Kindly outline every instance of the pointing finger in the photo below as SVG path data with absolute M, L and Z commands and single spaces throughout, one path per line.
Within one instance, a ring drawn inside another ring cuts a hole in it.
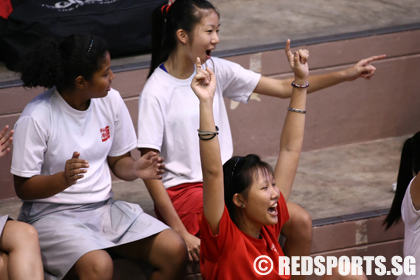
M 197 57 L 196 64 L 196 69 L 201 69 L 201 61 L 199 57 Z
M 286 54 L 289 59 L 289 61 L 293 59 L 293 54 L 290 49 L 290 40 L 289 38 L 286 42 L 285 50 Z
M 386 56 L 384 53 L 383 55 L 373 56 L 366 59 L 366 63 L 370 63 L 370 62 L 382 59 L 386 57 Z

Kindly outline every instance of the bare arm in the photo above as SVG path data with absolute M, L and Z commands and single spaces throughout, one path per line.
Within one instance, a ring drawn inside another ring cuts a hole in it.
M 74 151 L 72 158 L 67 161 L 63 172 L 59 172 L 52 175 L 37 175 L 30 178 L 25 178 L 14 175 L 14 184 L 16 193 L 18 197 L 24 200 L 48 198 L 66 189 L 72 185 L 76 184 L 77 180 L 83 178 L 89 166 L 88 161 L 81 159 L 79 159 L 80 153 Z
M 217 134 L 212 140 L 200 140 L 200 154 L 203 177 L 203 208 L 205 217 L 213 234 L 219 234 L 219 225 L 224 209 L 224 197 L 223 172 L 220 149 Z M 197 73 L 192 82 L 191 87 L 199 99 L 200 103 L 200 131 L 216 131 L 213 112 L 213 100 L 216 86 L 216 82 L 214 74 L 209 68 L 205 70 L 201 69 L 201 63 L 198 57 L 196 65 Z
M 410 192 L 412 200 L 413 206 L 414 206 L 416 210 L 420 210 L 420 180 L 419 176 L 416 176 L 411 184 Z
M 307 93 L 311 93 L 346 81 L 352 81 L 360 77 L 367 79 L 369 79 L 374 75 L 376 68 L 370 64 L 371 62 L 385 58 L 385 55 L 380 55 L 378 56 L 374 56 L 361 60 L 354 65 L 344 70 L 318 75 L 308 77 L 308 80 L 311 86 L 308 89 Z M 254 91 L 257 93 L 264 95 L 282 98 L 290 98 L 292 93 L 292 88 L 290 85 L 294 78 L 280 80 L 262 76 Z M 300 52 L 301 62 L 305 62 L 309 58 L 304 55 L 306 54 Z M 290 51 L 290 43 L 286 43 L 285 52 Z M 288 58 L 290 62 L 290 54 Z
M 168 225 L 180 234 L 186 243 L 188 248 L 189 256 L 189 261 L 199 261 L 200 239 L 190 234 L 185 227 L 178 215 L 161 180 L 155 180 L 151 179 L 149 180 L 144 180 L 146 186 L 151 196 L 156 207 L 163 218 Z M 159 157 L 159 151 L 153 149 L 145 148 L 140 149 L 142 155 L 152 152 L 156 153 Z
M 288 111 L 286 117 L 283 127 L 280 142 L 280 151 L 274 174 L 276 182 L 286 201 L 287 201 L 290 194 L 297 169 L 303 142 L 305 119 L 305 115 L 297 112 Z M 285 52 L 289 57 L 289 62 L 295 74 L 295 80 L 297 84 L 305 84 L 309 73 L 309 69 L 306 60 L 302 64 L 300 53 L 308 51 L 302 50 L 293 54 L 291 53 L 290 48 Z M 306 88 L 298 88 L 292 87 L 292 94 L 289 107 L 302 110 L 306 110 Z M 293 55 L 293 60 L 290 59 L 291 55 Z
M 119 178 L 126 181 L 130 181 L 134 180 L 138 178 L 145 179 L 161 179 L 164 171 L 164 167 L 163 158 L 154 152 L 150 152 L 145 154 L 137 160 L 132 159 L 130 151 L 126 154 L 116 157 L 112 157 L 108 156 L 108 164 L 113 173 Z

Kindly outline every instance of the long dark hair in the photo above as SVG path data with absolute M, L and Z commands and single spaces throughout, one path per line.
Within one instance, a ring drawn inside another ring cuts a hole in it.
M 88 34 L 74 34 L 60 40 L 59 42 L 51 39 L 46 39 L 36 46 L 25 56 L 19 68 L 21 73 L 21 79 L 26 87 L 30 88 L 40 86 L 47 88 L 51 88 L 55 85 L 59 91 L 64 90 L 72 90 L 75 86 L 75 80 L 78 76 L 82 76 L 88 81 L 92 78 L 94 73 L 101 68 L 102 61 L 108 49 L 106 43 L 98 37 Z
M 200 22 L 202 18 L 208 14 L 208 10 L 214 10 L 219 16 L 219 14 L 215 7 L 209 2 L 205 0 L 176 0 L 172 5 L 168 6 L 159 7 L 155 9 L 152 15 L 152 54 L 150 70 L 148 75 L 148 79 L 152 75 L 156 67 L 157 67 L 163 62 L 167 60 L 170 55 L 177 47 L 177 30 L 182 29 L 188 34 L 191 39 L 195 26 Z
M 224 179 L 224 198 L 230 217 L 234 223 L 238 225 L 235 216 L 235 208 L 236 206 L 233 201 L 233 196 L 237 193 L 247 197 L 249 188 L 252 184 L 254 179 L 258 176 L 258 172 L 261 171 L 265 174 L 275 176 L 272 167 L 268 163 L 261 161 L 260 157 L 254 154 L 249 154 L 249 155 L 242 157 L 237 156 L 230 159 L 223 165 Z
M 390 210 L 384 222 L 387 231 L 394 223 L 400 222 L 401 218 L 401 206 L 407 189 L 410 182 L 414 176 L 413 174 L 417 174 L 420 169 L 420 132 L 417 132 L 414 136 L 406 140 L 402 149 L 401 158 L 397 181 L 397 186 L 396 191 L 392 205 Z

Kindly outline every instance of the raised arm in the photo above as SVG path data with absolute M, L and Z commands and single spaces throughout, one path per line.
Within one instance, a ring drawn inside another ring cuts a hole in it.
M 297 169 L 303 142 L 306 107 L 306 96 L 307 92 L 306 88 L 301 87 L 301 88 L 289 86 L 292 88 L 292 93 L 289 106 L 283 128 L 280 141 L 280 150 L 278 160 L 275 169 L 274 174 L 276 182 L 286 201 L 287 201 L 290 194 L 291 189 Z M 286 55 L 287 55 L 292 69 L 295 75 L 295 83 L 299 85 L 306 85 L 309 73 L 309 69 L 306 61 L 307 57 L 302 63 L 301 54 L 309 56 L 309 52 L 305 50 L 301 50 L 298 52 L 291 53 L 290 48 L 286 48 Z M 287 44 L 290 45 L 289 39 Z
M 376 68 L 369 63 L 382 59 L 387 55 L 377 55 L 379 56 L 374 56 L 361 60 L 354 65 L 344 70 L 318 75 L 308 77 L 308 80 L 311 86 L 306 93 L 310 93 L 347 81 L 353 81 L 360 77 L 367 79 L 369 79 L 375 74 Z M 290 85 L 294 78 L 280 80 L 262 76 L 254 91 L 259 94 L 283 98 L 290 98 L 292 91 Z M 290 40 L 286 44 L 285 50 L 288 54 L 289 62 L 293 55 L 290 51 Z M 305 62 L 308 58 L 305 53 L 299 52 L 301 62 Z
M 224 197 L 223 174 L 223 170 L 220 149 L 213 113 L 213 101 L 216 85 L 215 75 L 209 68 L 205 69 L 201 69 L 200 59 L 198 57 L 196 67 L 197 73 L 191 84 L 192 89 L 199 99 L 200 103 L 200 126 L 199 131 L 205 134 L 200 134 L 200 154 L 203 177 L 203 208 L 205 217 L 213 234 L 218 234 L 219 230 L 219 225 L 224 209 Z

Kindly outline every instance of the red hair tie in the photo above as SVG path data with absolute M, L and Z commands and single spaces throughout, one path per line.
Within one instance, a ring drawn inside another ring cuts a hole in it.
M 161 10 L 162 14 L 164 14 L 168 13 L 168 11 L 170 7 L 174 2 L 175 1 L 170 0 L 170 4 L 166 4 L 162 6 Z

